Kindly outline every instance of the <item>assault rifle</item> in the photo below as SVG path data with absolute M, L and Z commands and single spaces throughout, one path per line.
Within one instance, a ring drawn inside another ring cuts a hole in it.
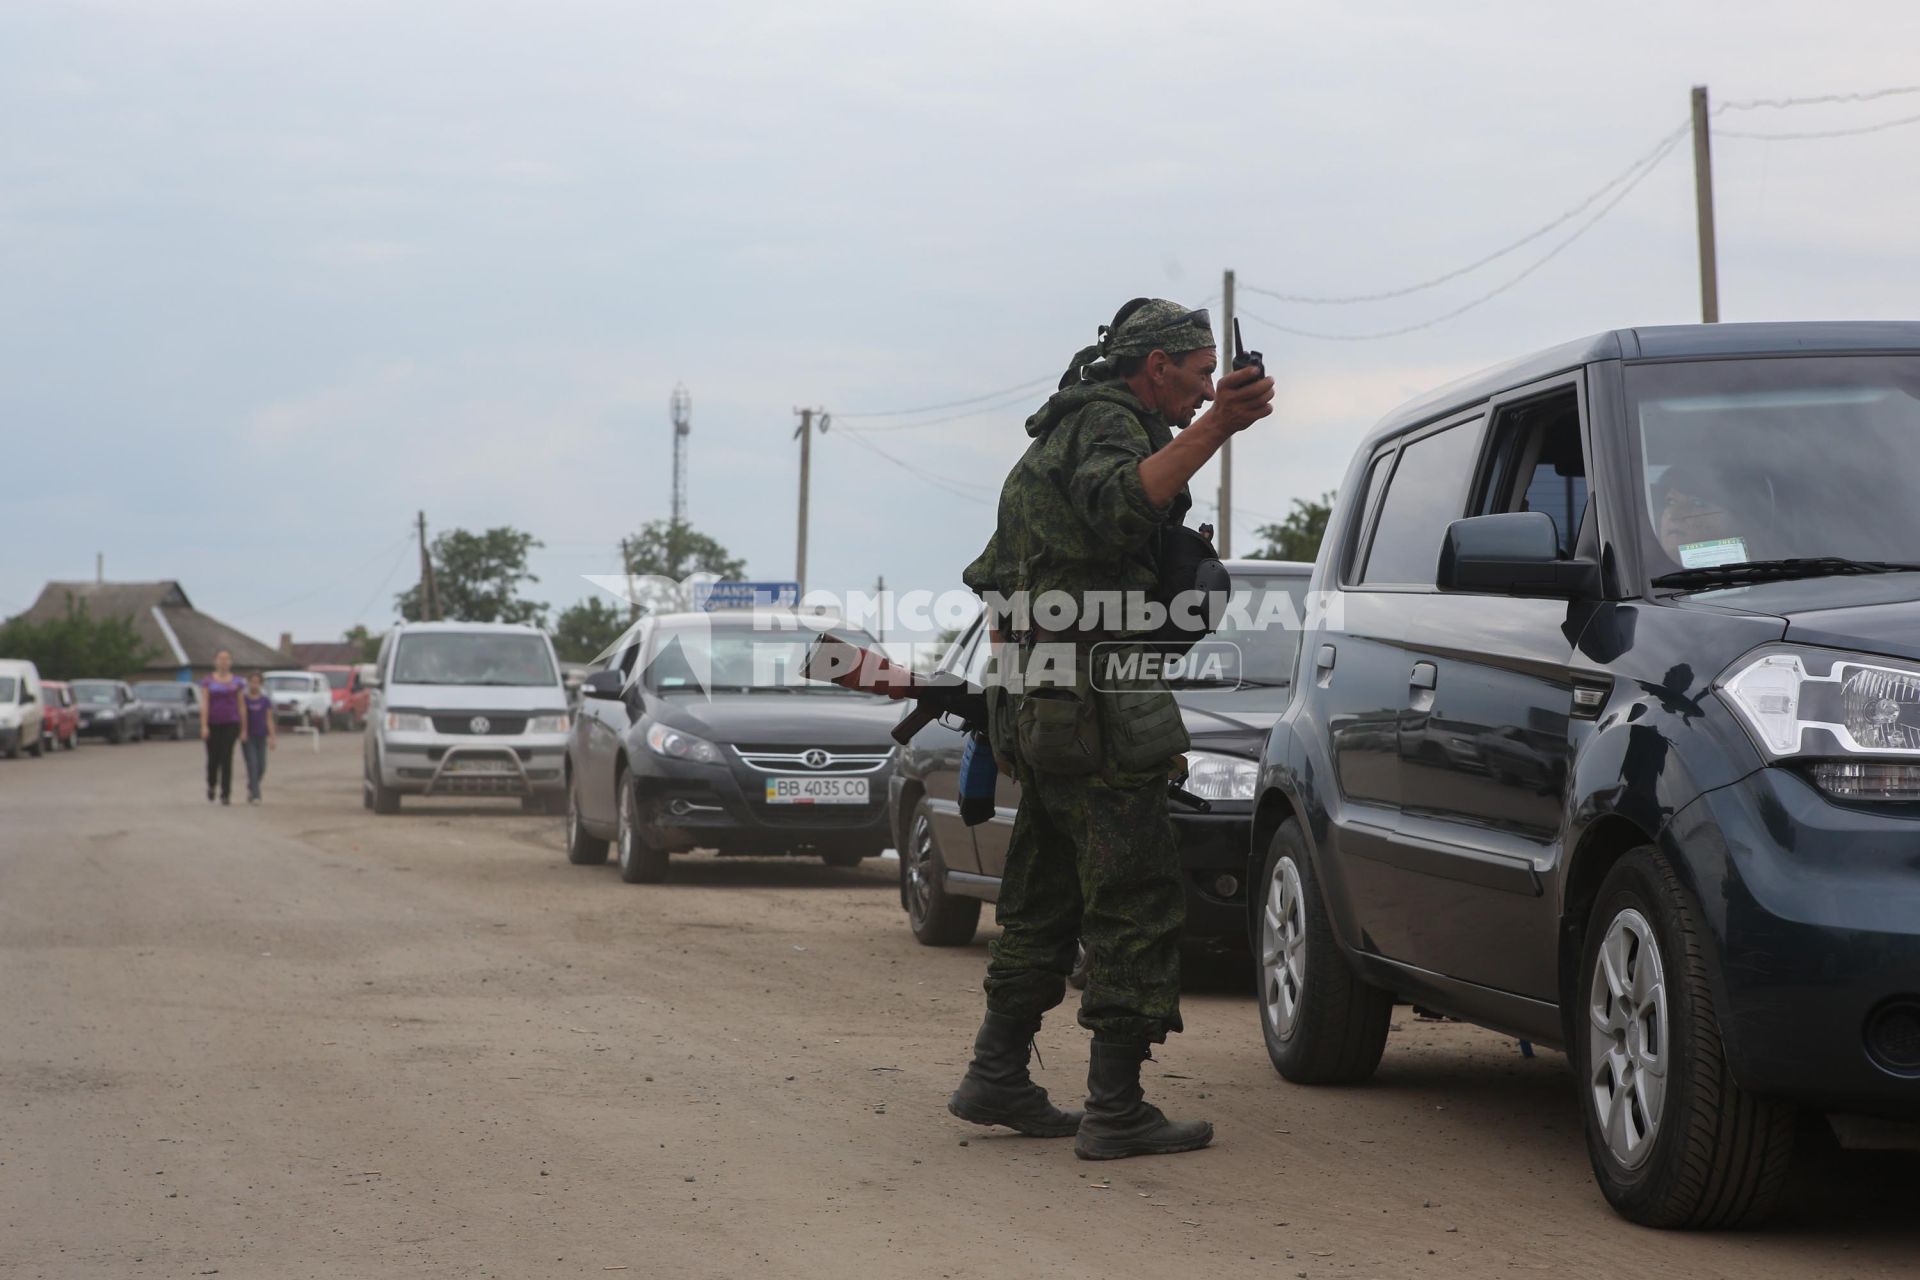
M 801 673 L 808 678 L 829 682 L 848 689 L 899 699 L 913 699 L 916 707 L 891 730 L 893 739 L 904 746 L 922 729 L 943 715 L 953 715 L 962 721 L 966 732 L 984 735 L 988 729 L 985 693 L 956 676 L 923 677 L 875 652 L 823 632 L 811 645 Z

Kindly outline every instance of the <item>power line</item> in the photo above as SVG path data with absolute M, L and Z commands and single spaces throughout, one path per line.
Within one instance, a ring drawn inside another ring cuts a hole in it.
M 944 425 L 957 421 L 990 413 L 1001 412 L 1029 402 L 1031 393 L 1027 392 L 998 403 L 934 419 L 860 427 L 843 427 L 844 431 L 851 433 L 872 433 L 919 429 Z
M 367 598 L 353 616 L 356 623 L 365 616 L 368 609 L 372 607 L 374 600 L 386 591 L 399 568 L 406 560 L 408 552 L 411 548 L 406 545 L 413 537 L 410 529 L 399 549 L 389 570 L 382 582 Z
M 385 555 L 412 539 L 413 533 L 410 528 L 402 537 L 400 542 L 382 548 L 372 556 L 346 570 L 341 574 L 295 596 L 274 605 L 246 611 L 231 616 L 241 619 L 253 618 L 269 612 L 274 612 L 305 600 L 336 585 L 359 572 Z
M 1763 98 L 1724 101 L 1718 104 L 1714 112 L 1716 116 L 1725 112 L 1762 109 L 1789 109 L 1807 106 L 1868 102 L 1891 96 L 1920 94 L 1920 85 L 1903 85 L 1873 90 L 1823 95 L 1783 98 Z
M 988 400 L 998 399 L 1017 392 L 1024 393 L 1054 381 L 1050 376 L 1033 380 L 1022 384 L 952 401 L 922 406 L 916 408 L 879 411 L 843 412 L 835 410 L 834 419 L 855 418 L 904 417 L 973 405 Z
M 1290 294 L 1246 284 L 1239 286 L 1247 291 L 1290 303 L 1308 305 L 1347 305 L 1388 300 L 1431 289 L 1473 272 L 1511 254 L 1571 221 L 1624 182 L 1632 179 L 1651 163 L 1657 161 L 1690 126 L 1683 124 L 1582 200 L 1547 223 L 1498 249 L 1461 267 L 1413 284 L 1390 290 L 1350 295 L 1312 295 Z
M 883 450 L 870 442 L 850 434 L 843 437 L 874 453 L 883 459 L 951 495 L 983 505 L 996 505 L 977 493 L 970 493 L 954 486 L 971 483 L 933 474 L 906 462 Z M 980 485 L 975 487 L 985 490 L 988 486 Z
M 1920 122 L 1920 113 L 1865 126 L 1814 131 L 1790 132 L 1757 132 L 1714 129 L 1715 138 L 1727 138 L 1768 141 L 1829 139 L 1870 134 Z
M 1241 315 L 1288 335 L 1327 341 L 1364 341 L 1397 337 L 1437 326 L 1475 309 L 1517 286 L 1573 244 L 1624 200 L 1665 158 L 1688 133 L 1687 127 L 1667 135 L 1660 147 L 1643 157 L 1639 171 L 1571 233 L 1538 259 L 1496 287 L 1444 313 L 1419 322 L 1386 330 L 1349 334 L 1335 334 L 1297 328 L 1270 321 L 1242 309 Z

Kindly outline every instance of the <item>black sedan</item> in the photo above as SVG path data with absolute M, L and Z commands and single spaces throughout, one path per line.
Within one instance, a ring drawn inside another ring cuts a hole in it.
M 101 737 L 115 745 L 143 739 L 147 736 L 146 706 L 125 681 L 105 679 L 79 679 L 69 683 L 77 708 L 80 737 Z
M 612 841 L 624 881 L 648 884 L 666 879 L 671 854 L 701 848 L 742 855 L 816 854 L 830 866 L 851 867 L 891 845 L 886 805 L 895 747 L 888 734 L 901 715 L 898 702 L 805 680 L 800 671 L 816 625 L 791 613 L 763 611 L 666 615 L 647 620 L 608 666 L 587 676 L 566 756 L 569 860 L 577 864 L 604 863 Z M 834 633 L 864 645 L 873 642 L 858 630 L 835 624 Z
M 1225 673 L 1200 674 L 1172 682 L 1192 741 L 1187 789 L 1209 801 L 1211 812 L 1172 808 L 1187 882 L 1187 936 L 1190 940 L 1239 943 L 1245 936 L 1247 858 L 1260 753 L 1268 730 L 1288 705 L 1310 564 L 1247 560 L 1228 562 L 1235 586 L 1234 607 L 1207 649 L 1234 652 L 1238 658 Z M 974 937 L 983 903 L 997 900 L 1019 796 L 1018 783 L 1003 774 L 997 783 L 996 816 L 973 828 L 962 823 L 956 794 L 964 733 L 943 723 L 924 728 L 903 752 L 888 805 L 901 857 L 901 903 L 915 937 L 926 945 L 964 945 Z M 978 620 L 957 639 L 937 668 L 980 683 L 990 651 Z
M 188 683 L 155 681 L 136 684 L 132 691 L 145 709 L 145 732 L 150 735 L 171 737 L 174 741 L 198 737 L 200 730 L 199 692 L 197 686 Z

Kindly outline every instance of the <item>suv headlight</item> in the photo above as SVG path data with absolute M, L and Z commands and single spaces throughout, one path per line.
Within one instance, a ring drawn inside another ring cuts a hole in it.
M 655 722 L 645 733 L 645 740 L 649 748 L 657 754 L 672 759 L 715 764 L 723 763 L 723 758 L 718 747 L 705 740 Z
M 1717 685 L 1769 761 L 1804 760 L 1809 776 L 1827 793 L 1848 799 L 1920 800 L 1920 667 L 1894 660 L 1829 650 L 1772 646 L 1742 658 Z M 1846 757 L 1892 757 L 1874 760 Z
M 1208 752 L 1189 752 L 1187 756 L 1189 772 L 1184 788 L 1199 797 L 1210 800 L 1250 800 L 1254 798 L 1259 771 L 1258 762 L 1249 759 Z
M 534 714 L 529 720 L 526 732 L 534 734 L 553 734 L 566 733 L 571 725 L 568 713 Z
M 392 732 L 425 733 L 433 731 L 430 717 L 424 714 L 408 712 L 389 712 L 386 717 L 386 728 Z

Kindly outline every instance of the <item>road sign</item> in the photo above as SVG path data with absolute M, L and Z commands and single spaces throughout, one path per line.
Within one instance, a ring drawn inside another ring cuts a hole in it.
M 795 582 L 714 581 L 709 583 L 695 583 L 692 603 L 696 611 L 710 611 L 730 609 L 750 609 L 758 607 L 796 607 L 799 601 L 799 584 Z

